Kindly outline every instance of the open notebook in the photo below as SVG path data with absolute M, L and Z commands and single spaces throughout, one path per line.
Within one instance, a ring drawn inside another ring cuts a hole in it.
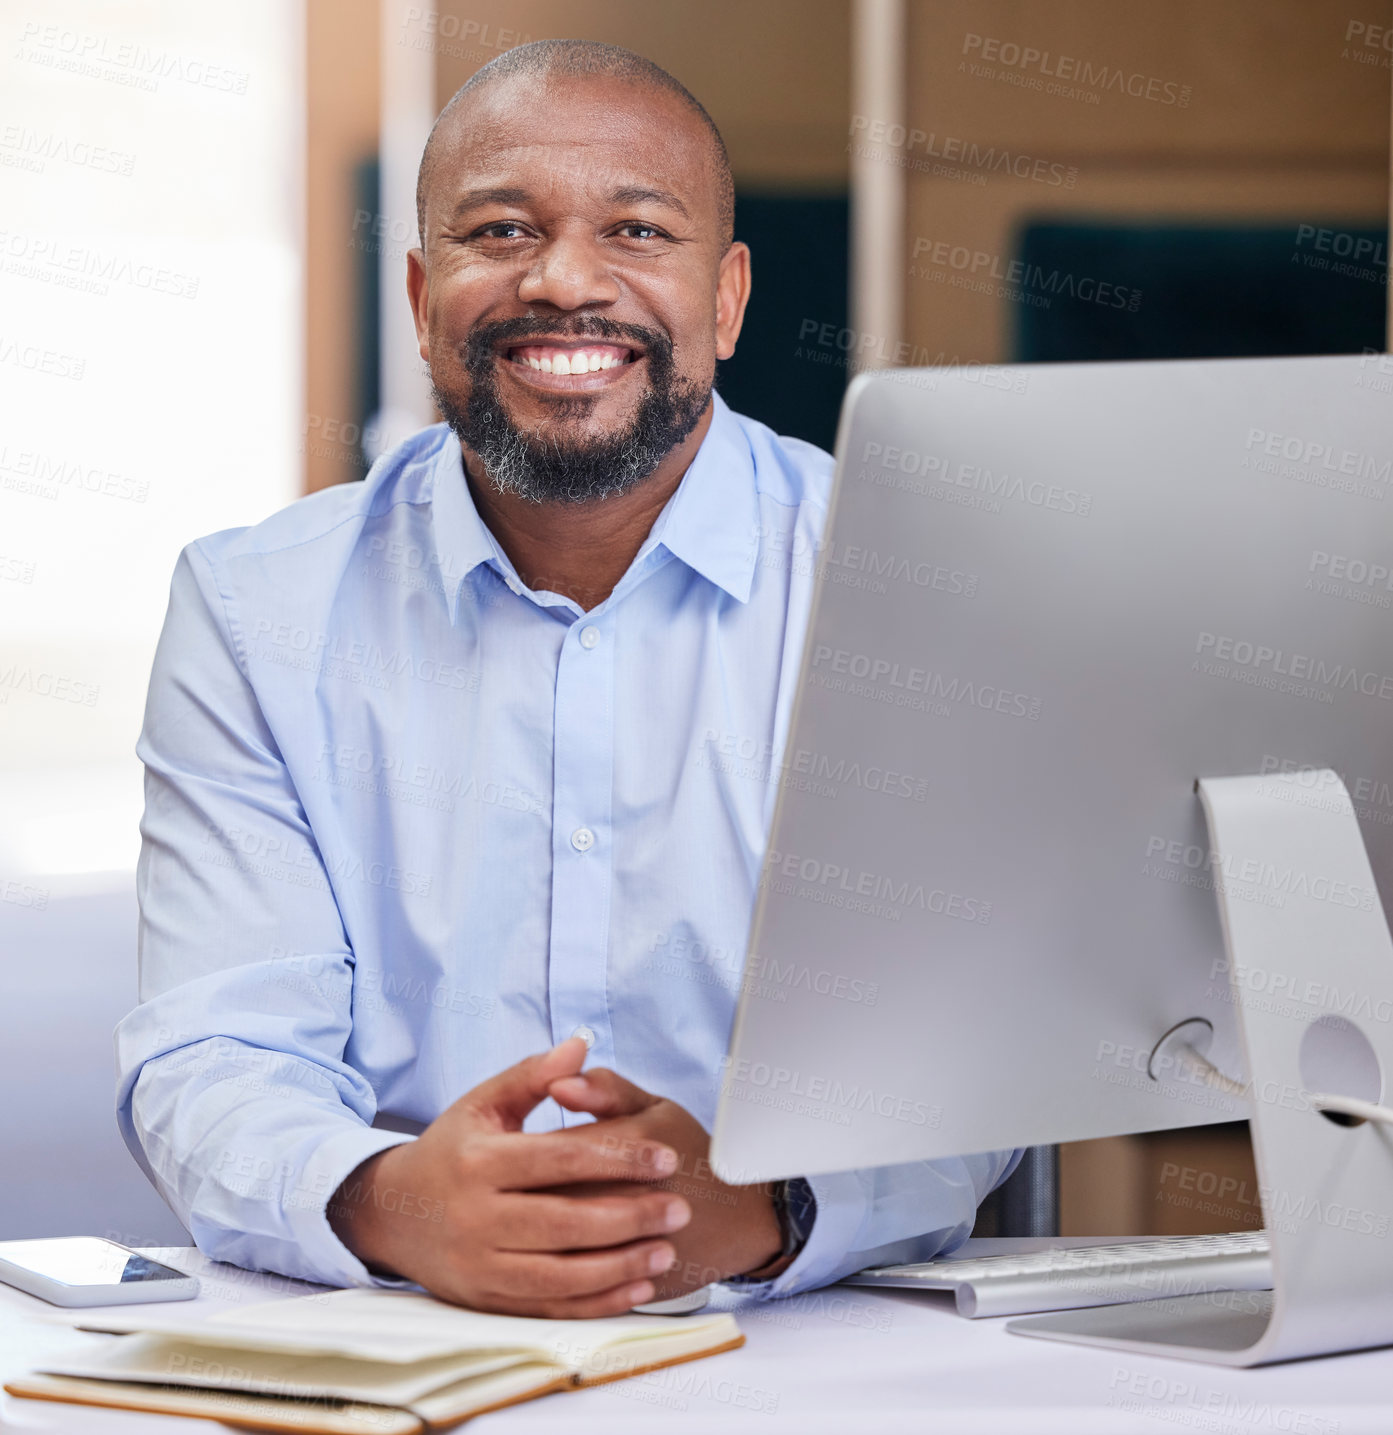
M 101 1317 L 86 1328 L 122 1334 L 103 1347 L 48 1360 L 39 1372 L 4 1385 L 15 1396 L 205 1417 L 256 1428 L 342 1435 L 403 1435 L 449 1426 L 471 1416 L 557 1390 L 610 1381 L 734 1348 L 745 1341 L 732 1317 L 724 1314 L 677 1317 L 633 1315 L 594 1320 L 560 1321 L 490 1315 L 453 1307 L 424 1294 L 354 1289 L 241 1306 L 195 1323 L 173 1311 Z

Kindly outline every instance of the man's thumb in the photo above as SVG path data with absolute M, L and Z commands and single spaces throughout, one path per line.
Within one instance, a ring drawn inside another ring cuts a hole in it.
M 571 1037 L 546 1052 L 533 1055 L 481 1083 L 460 1099 L 460 1105 L 504 1130 L 520 1130 L 525 1118 L 547 1095 L 551 1082 L 579 1074 L 588 1050 L 583 1038 Z

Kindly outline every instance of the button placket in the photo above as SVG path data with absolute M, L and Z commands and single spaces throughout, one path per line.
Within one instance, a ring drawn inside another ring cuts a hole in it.
M 553 1040 L 582 1035 L 597 1064 L 613 1064 L 613 1046 L 605 997 L 608 987 L 609 918 L 612 880 L 611 821 L 614 746 L 613 649 L 598 625 L 579 619 L 568 631 L 558 658 L 554 710 L 553 784 L 553 858 L 549 966 L 549 991 Z

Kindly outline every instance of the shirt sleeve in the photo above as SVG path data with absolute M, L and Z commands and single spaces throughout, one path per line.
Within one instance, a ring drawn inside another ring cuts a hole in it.
M 806 1177 L 817 1205 L 812 1230 L 796 1259 L 778 1276 L 764 1283 L 741 1283 L 741 1292 L 758 1298 L 781 1297 L 820 1287 L 872 1265 L 925 1261 L 956 1248 L 970 1235 L 979 1202 L 1015 1170 L 1023 1152 L 1012 1150 Z
M 245 671 L 245 653 L 229 597 L 197 544 L 181 555 L 153 670 L 144 728 L 137 750 L 146 767 L 142 850 L 136 877 L 140 906 L 140 1004 L 117 1027 L 118 1121 L 126 1144 L 205 1254 L 214 1259 L 333 1285 L 379 1284 L 335 1236 L 324 1213 L 328 1199 L 359 1163 L 409 1136 L 373 1129 L 376 1093 L 344 1057 L 350 1033 L 353 957 L 327 872 L 287 769 Z

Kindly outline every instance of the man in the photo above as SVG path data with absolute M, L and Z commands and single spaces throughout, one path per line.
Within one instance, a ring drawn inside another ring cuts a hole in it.
M 733 353 L 751 286 L 748 250 L 732 240 L 733 190 L 724 145 L 705 111 L 674 79 L 634 54 L 602 45 L 558 40 L 513 49 L 484 68 L 442 112 L 424 152 L 419 189 L 421 248 L 410 255 L 408 292 L 444 418 L 379 461 L 365 483 L 311 496 L 259 525 L 195 542 L 179 561 L 140 748 L 148 773 L 140 879 L 142 1004 L 118 1029 L 123 1134 L 204 1251 L 213 1257 L 337 1284 L 414 1281 L 450 1300 L 521 1315 L 602 1316 L 725 1278 L 766 1296 L 811 1287 L 878 1260 L 925 1257 L 967 1233 L 978 1200 L 1009 1171 L 1010 1152 L 761 1186 L 722 1184 L 704 1160 L 812 592 L 806 564 L 824 520 L 831 460 L 731 413 L 712 391 L 715 363 Z M 752 776 L 719 757 L 730 740 L 773 757 Z

